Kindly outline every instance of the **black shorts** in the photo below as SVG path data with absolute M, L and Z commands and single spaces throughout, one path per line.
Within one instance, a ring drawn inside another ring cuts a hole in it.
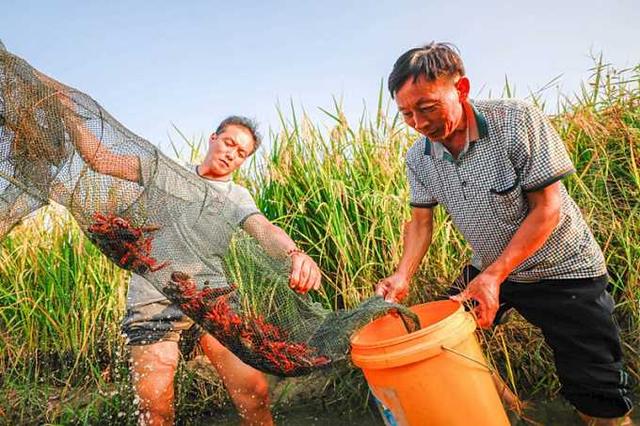
M 618 329 L 612 317 L 614 302 L 607 290 L 608 275 L 583 279 L 547 280 L 531 283 L 503 282 L 500 291 L 500 308 L 496 316 L 498 320 L 509 309 L 515 309 L 530 323 L 540 328 L 546 342 L 553 351 L 558 376 L 562 385 L 561 393 L 581 412 L 593 417 L 610 418 L 621 417 L 632 408 L 629 377 L 623 368 L 621 344 Z M 450 296 L 459 292 L 481 271 L 468 264 L 449 290 Z

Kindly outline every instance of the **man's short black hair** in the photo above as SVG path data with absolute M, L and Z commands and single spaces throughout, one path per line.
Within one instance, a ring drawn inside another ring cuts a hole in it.
M 465 71 L 464 66 L 458 50 L 456 46 L 450 43 L 444 42 L 432 42 L 424 46 L 411 49 L 401 55 L 395 63 L 388 79 L 388 88 L 393 99 L 402 85 L 411 77 L 414 83 L 421 76 L 425 76 L 428 81 L 433 81 L 442 75 L 447 76 L 465 76 Z
M 226 118 L 219 124 L 215 132 L 217 134 L 221 133 L 229 126 L 233 125 L 242 127 L 248 130 L 251 134 L 254 140 L 254 148 L 251 154 L 255 152 L 262 143 L 262 138 L 260 134 L 257 129 L 258 125 L 256 121 L 246 117 L 233 115 Z

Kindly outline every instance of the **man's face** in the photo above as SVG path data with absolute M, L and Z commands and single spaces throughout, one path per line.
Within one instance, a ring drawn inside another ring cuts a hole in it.
M 407 124 L 431 140 L 444 141 L 450 138 L 460 123 L 463 116 L 462 100 L 466 100 L 468 92 L 468 80 L 463 76 L 456 82 L 453 77 L 442 76 L 433 81 L 429 81 L 421 75 L 415 82 L 410 77 L 397 92 L 395 97 L 399 110 Z
M 207 157 L 207 164 L 215 175 L 220 176 L 228 176 L 240 167 L 251 154 L 254 150 L 255 142 L 250 131 L 243 126 L 233 125 L 227 125 L 223 131 L 219 134 L 213 133 L 209 140 L 210 147 Z

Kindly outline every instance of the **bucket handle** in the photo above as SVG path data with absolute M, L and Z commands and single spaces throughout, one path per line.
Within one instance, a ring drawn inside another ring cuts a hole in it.
M 511 392 L 497 371 L 484 363 L 466 355 L 448 346 L 442 345 L 441 348 L 446 351 L 450 352 L 476 364 L 486 369 L 492 376 L 495 382 L 496 387 L 500 397 L 502 400 L 504 395 L 507 391 Z M 515 405 L 510 407 L 521 418 L 535 425 L 542 425 L 526 417 L 523 412 L 524 406 L 520 399 L 516 397 Z
M 466 355 L 450 347 L 443 345 L 442 344 L 441 348 L 446 351 L 450 352 L 463 358 L 477 364 L 482 367 L 486 369 L 489 372 L 493 374 L 497 374 L 497 372 L 492 368 L 484 363 Z

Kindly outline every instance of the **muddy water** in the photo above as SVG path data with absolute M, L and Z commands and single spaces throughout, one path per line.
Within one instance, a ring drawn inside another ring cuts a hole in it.
M 533 402 L 530 408 L 526 410 L 527 417 L 534 421 L 543 425 L 580 426 L 584 426 L 584 424 L 575 413 L 574 409 L 565 401 L 561 399 L 550 401 Z M 640 413 L 636 407 L 632 416 L 635 424 L 640 425 Z M 532 424 L 510 416 L 513 425 L 527 425 Z M 639 403 L 637 401 L 634 406 L 638 407 Z
M 332 426 L 385 426 L 381 418 L 373 413 L 346 413 L 322 411 L 316 411 L 292 410 L 292 411 L 274 416 L 275 424 L 283 426 L 323 426 L 327 425 Z M 238 426 L 239 422 L 239 418 L 231 414 L 227 416 L 218 418 L 202 419 L 193 424 L 201 426 L 208 425 Z
M 294 409 L 288 412 L 275 415 L 276 425 L 291 426 L 384 426 L 383 421 L 375 412 L 357 413 L 342 412 L 310 409 Z M 541 425 L 576 426 L 582 426 L 583 424 L 574 412 L 571 406 L 559 398 L 558 400 L 533 402 L 526 411 L 527 418 Z M 227 415 L 214 418 L 199 419 L 193 424 L 200 425 L 217 425 L 234 426 L 239 424 L 239 418 L 232 413 Z M 518 417 L 511 412 L 509 416 L 512 425 L 517 426 L 531 425 L 532 423 Z M 640 411 L 636 410 L 632 417 L 635 423 L 640 425 Z

